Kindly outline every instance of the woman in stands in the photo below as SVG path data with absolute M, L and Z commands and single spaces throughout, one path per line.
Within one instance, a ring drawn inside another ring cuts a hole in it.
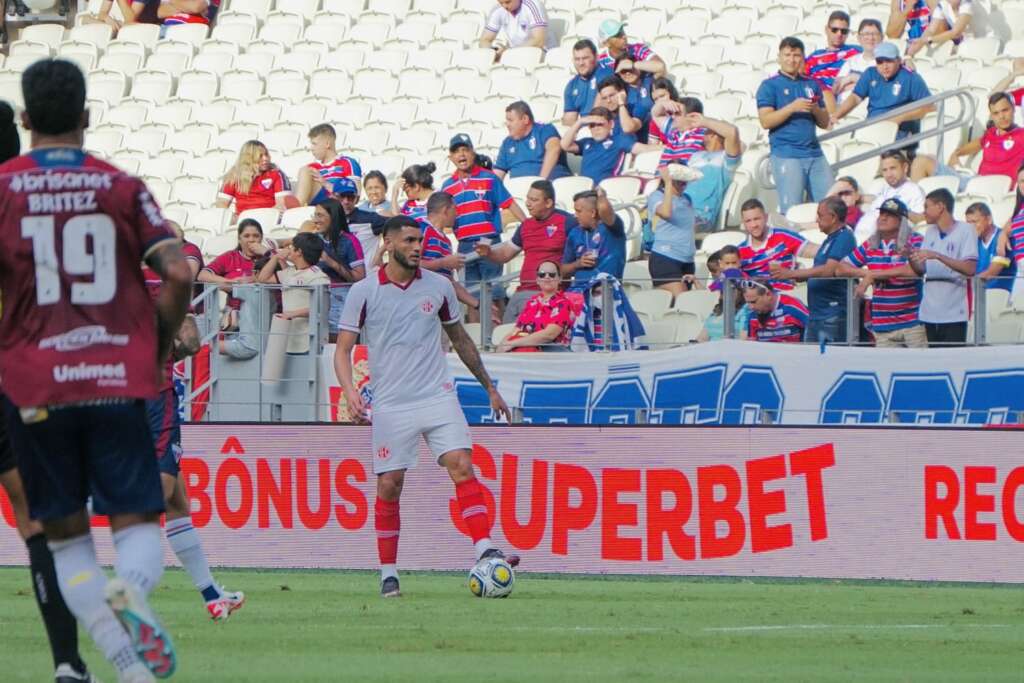
M 367 198 L 356 207 L 360 210 L 374 212 L 383 215 L 393 215 L 393 205 L 387 198 L 387 180 L 382 172 L 374 170 L 367 173 L 363 179 L 363 188 Z
M 547 260 L 541 262 L 537 268 L 536 282 L 540 291 L 527 301 L 515 324 L 515 329 L 506 336 L 497 347 L 497 352 L 567 351 L 574 319 L 572 302 L 559 290 L 561 277 L 559 264 L 553 261 Z
M 680 96 L 676 87 L 669 78 L 663 77 L 654 80 L 651 86 L 651 92 L 652 106 L 660 101 L 665 100 L 675 102 L 679 102 Z M 668 143 L 668 139 L 662 129 L 662 125 L 667 123 L 667 117 L 657 120 L 652 117 L 649 122 L 648 129 L 649 138 L 648 142 L 653 144 L 659 142 L 663 145 Z
M 433 174 L 436 170 L 436 166 L 432 161 L 424 165 L 414 164 L 405 169 L 401 176 L 401 182 L 396 184 L 393 189 L 391 202 L 393 207 L 398 206 L 398 195 L 399 189 L 404 190 L 408 198 L 406 202 L 401 205 L 397 213 L 392 209 L 392 215 L 404 215 L 414 219 L 419 223 L 426 219 L 427 211 L 426 207 L 427 201 L 433 192 Z
M 847 207 L 846 223 L 852 228 L 856 226 L 863 214 L 860 204 L 862 199 L 858 181 L 851 176 L 844 176 L 837 179 L 828 193 L 829 196 L 838 196 L 843 200 Z
M 250 140 L 242 145 L 236 162 L 225 175 L 216 205 L 221 208 L 228 208 L 234 202 L 236 215 L 251 209 L 276 208 L 283 211 L 297 204 L 288 200 L 292 195 L 291 187 L 287 175 L 273 164 L 268 150 L 265 145 L 257 140 Z
M 344 209 L 338 200 L 331 198 L 316 205 L 313 221 L 317 232 L 325 244 L 319 267 L 331 280 L 330 295 L 329 326 L 332 339 L 336 335 L 341 315 L 350 286 L 365 276 L 364 256 L 361 244 L 356 236 L 350 232 Z
M 199 282 L 219 285 L 221 289 L 229 295 L 227 313 L 222 321 L 222 329 L 234 329 L 238 327 L 238 314 L 242 301 L 232 295 L 233 286 L 241 284 L 249 284 L 255 282 L 254 271 L 254 262 L 277 247 L 276 243 L 265 241 L 261 224 L 253 219 L 244 219 L 237 225 L 238 243 L 237 247 L 219 255 L 199 272 L 197 278 Z

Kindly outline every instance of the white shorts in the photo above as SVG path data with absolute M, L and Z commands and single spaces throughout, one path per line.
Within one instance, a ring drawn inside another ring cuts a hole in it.
M 382 412 L 374 410 L 372 416 L 373 472 L 378 475 L 385 472 L 414 468 L 418 462 L 419 438 L 422 434 L 435 459 L 439 460 L 442 455 L 452 451 L 472 448 L 472 438 L 463 411 L 456 398 L 452 396 L 424 406 L 411 409 Z

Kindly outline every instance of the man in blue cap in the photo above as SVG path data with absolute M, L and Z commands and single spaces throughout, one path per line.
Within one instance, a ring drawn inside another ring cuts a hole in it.
M 932 93 L 919 73 L 911 71 L 904 66 L 898 49 L 894 43 L 882 43 L 875 50 L 875 65 L 865 71 L 849 96 L 836 110 L 832 118 L 833 124 L 837 123 L 857 107 L 864 99 L 868 99 L 868 119 L 877 117 L 910 103 L 929 98 Z M 931 105 L 926 105 L 892 119 L 899 127 L 896 140 L 902 139 L 920 132 L 920 120 L 935 108 Z M 907 147 L 908 152 L 912 157 L 917 144 Z

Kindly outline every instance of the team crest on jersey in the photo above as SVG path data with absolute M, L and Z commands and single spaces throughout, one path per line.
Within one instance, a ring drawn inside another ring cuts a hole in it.
M 550 224 L 544 227 L 548 237 L 550 238 L 554 236 L 558 229 L 558 225 Z
M 601 239 L 601 237 L 600 233 L 596 232 L 595 231 L 591 238 L 592 242 L 596 244 L 600 243 Z
M 536 148 L 536 139 L 531 137 L 528 144 L 531 150 L 535 150 Z
M 602 145 L 605 149 L 609 149 L 613 146 L 614 142 L 611 138 L 609 138 L 602 143 Z
M 482 201 L 485 199 L 486 195 L 486 191 L 484 190 L 475 190 L 475 193 L 478 200 Z
M 809 86 L 805 86 L 804 90 L 806 98 L 810 99 L 814 99 L 814 93 L 813 89 Z
M 1004 149 L 1008 151 L 1012 149 L 1015 145 L 1015 141 L 1012 139 L 1007 139 L 1003 141 L 1003 145 Z
M 790 94 L 790 90 L 787 88 L 786 87 L 783 91 L 783 93 L 786 97 L 787 96 Z
M 434 302 L 428 298 L 423 300 L 420 305 L 420 309 L 423 314 L 429 315 L 433 314 L 436 309 L 436 306 Z
M 377 451 L 377 458 L 384 460 L 390 457 L 390 449 L 386 446 L 381 446 Z
M 261 180 L 261 184 L 265 189 L 269 189 L 272 187 L 273 181 L 273 180 L 269 178 L 266 178 Z
M 898 96 L 901 90 L 901 84 L 899 83 L 894 83 L 892 89 L 893 96 Z

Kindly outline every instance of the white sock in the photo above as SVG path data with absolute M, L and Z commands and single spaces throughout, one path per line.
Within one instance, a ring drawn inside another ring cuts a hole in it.
M 158 584 L 163 572 L 163 556 L 160 527 L 156 522 L 133 525 L 112 534 L 117 555 L 115 563 L 115 571 L 118 576 L 134 586 L 143 598 L 147 598 Z
M 398 578 L 397 565 L 393 564 L 385 564 L 381 566 L 381 582 L 390 577 Z
M 70 611 L 85 628 L 106 658 L 121 672 L 139 662 L 128 634 L 105 601 L 106 576 L 97 561 L 93 539 L 89 533 L 69 540 L 52 542 L 48 544 L 52 553 L 62 596 Z
M 164 531 L 169 544 L 177 557 L 201 593 L 205 593 L 211 588 L 215 589 L 218 598 L 222 592 L 216 583 L 211 573 L 198 533 L 194 528 L 190 516 L 177 519 L 169 520 L 165 523 Z
M 485 538 L 474 543 L 474 548 L 477 560 L 479 561 L 483 554 L 488 550 L 495 547 L 490 538 Z

